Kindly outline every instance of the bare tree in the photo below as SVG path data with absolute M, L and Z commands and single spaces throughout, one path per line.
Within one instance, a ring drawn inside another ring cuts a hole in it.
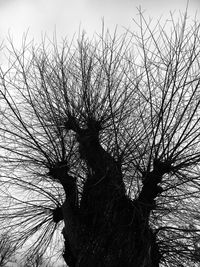
M 197 266 L 200 261 L 199 191 L 200 187 L 199 169 L 200 155 L 200 47 L 199 22 L 188 23 L 187 13 L 176 22 L 172 16 L 165 24 L 148 22 L 140 11 L 137 33 L 127 31 L 124 35 L 111 34 L 103 29 L 102 34 L 89 41 L 85 35 L 79 37 L 77 43 L 64 41 L 62 45 L 55 41 L 49 44 L 45 40 L 38 46 L 26 42 L 26 37 L 21 51 L 16 50 L 12 43 L 9 52 L 10 65 L 7 71 L 1 71 L 1 153 L 2 227 L 10 231 L 12 237 L 20 247 L 24 242 L 29 248 L 29 252 L 42 254 L 50 251 L 56 251 L 62 237 L 64 242 L 64 258 L 68 266 L 136 266 L 140 267 L 175 266 Z M 10 224 L 6 225 L 5 214 Z

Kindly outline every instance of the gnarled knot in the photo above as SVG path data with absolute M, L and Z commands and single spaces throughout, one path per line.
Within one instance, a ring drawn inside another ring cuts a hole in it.
M 57 206 L 56 208 L 52 210 L 53 216 L 53 221 L 56 223 L 61 222 L 59 221 L 63 220 L 62 206 L 61 208 L 61 206 Z
M 102 128 L 101 126 L 101 122 L 96 120 L 97 119 L 92 118 L 88 118 L 85 123 L 85 127 L 83 126 L 77 133 L 77 141 L 82 142 L 83 140 L 90 139 L 98 139 L 99 133 Z
M 70 114 L 68 114 L 67 120 L 65 122 L 65 129 L 67 130 L 71 130 L 77 133 L 78 131 L 79 133 L 80 128 L 79 126 L 76 118 Z
M 167 161 L 163 162 L 159 159 L 154 159 L 153 165 L 154 171 L 162 175 L 165 174 L 170 173 L 172 171 L 173 167 L 171 164 L 171 162 Z
M 49 168 L 49 170 L 48 175 L 52 177 L 54 179 L 59 181 L 63 180 L 63 179 L 67 174 L 69 170 L 69 167 L 66 162 L 59 162 L 57 163 L 53 166 Z

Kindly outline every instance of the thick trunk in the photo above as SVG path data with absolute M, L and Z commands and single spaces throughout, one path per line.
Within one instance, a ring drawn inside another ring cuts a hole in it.
M 90 267 L 97 266 L 101 267 L 105 266 L 112 267 L 122 266 L 149 267 L 159 267 L 159 251 L 156 242 L 155 236 L 150 229 L 148 225 L 148 221 L 143 218 L 142 209 L 137 202 L 134 203 L 125 197 L 113 203 L 108 204 L 104 203 L 107 207 L 103 208 L 103 204 L 97 207 L 97 211 L 92 213 L 87 211 L 83 216 L 78 231 L 78 238 L 73 238 L 73 225 L 68 224 L 68 226 L 64 217 L 65 229 L 68 229 L 64 236 L 66 241 L 65 244 L 65 259 L 70 267 Z M 75 250 L 73 250 L 74 245 L 73 240 L 77 241 L 75 248 Z M 94 203 L 94 207 L 99 204 Z
M 152 232 L 149 226 L 149 218 L 150 212 L 153 208 L 155 198 L 159 192 L 158 184 L 161 180 L 162 174 L 156 169 L 145 177 L 144 186 L 137 200 L 132 201 L 126 196 L 124 184 L 120 168 L 116 161 L 102 148 L 98 140 L 98 130 L 91 127 L 86 130 L 81 130 L 76 123 L 73 130 L 77 132 L 80 149 L 80 156 L 87 164 L 91 171 L 84 186 L 81 200 L 78 207 L 75 202 L 76 186 L 72 183 L 65 182 L 61 173 L 53 176 L 61 181 L 66 193 L 66 200 L 62 208 L 65 227 L 63 232 L 65 240 L 65 252 L 64 257 L 69 267 L 104 267 L 131 266 L 138 267 L 158 267 L 160 258 L 155 236 Z M 69 177 L 69 181 L 73 180 Z

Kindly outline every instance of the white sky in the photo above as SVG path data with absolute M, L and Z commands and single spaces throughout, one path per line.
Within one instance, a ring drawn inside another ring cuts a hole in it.
M 185 9 L 187 0 L 106 0 L 0 0 L 0 41 L 8 35 L 9 31 L 16 41 L 21 40 L 23 32 L 25 32 L 29 27 L 29 35 L 36 37 L 41 36 L 41 32 L 45 32 L 51 37 L 56 27 L 57 35 L 64 37 L 67 35 L 71 37 L 74 33 L 78 31 L 80 24 L 82 29 L 84 28 L 89 35 L 92 35 L 95 31 L 99 32 L 101 28 L 101 20 L 104 16 L 105 26 L 112 29 L 118 24 L 119 28 L 123 26 L 128 28 L 133 24 L 132 19 L 136 17 L 137 11 L 136 7 L 142 6 L 141 7 L 146 10 L 146 15 L 156 19 L 161 15 L 169 14 L 169 10 L 184 11 Z M 196 10 L 198 10 L 198 17 L 200 17 L 200 0 L 189 0 L 189 15 L 194 16 Z

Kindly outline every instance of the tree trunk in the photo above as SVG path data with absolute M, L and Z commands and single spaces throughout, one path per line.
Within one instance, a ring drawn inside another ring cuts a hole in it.
M 87 164 L 90 171 L 84 186 L 81 199 L 78 207 L 74 208 L 75 206 L 71 200 L 69 192 L 74 195 L 76 190 L 74 186 L 69 189 L 68 183 L 64 184 L 63 179 L 59 178 L 66 192 L 66 200 L 62 208 L 63 217 L 65 225 L 63 232 L 65 240 L 65 249 L 64 258 L 69 267 L 113 267 L 121 266 L 132 267 L 158 267 L 160 259 L 158 247 L 156 243 L 156 237 L 149 226 L 149 216 L 154 204 L 154 199 L 157 195 L 159 190 L 157 185 L 161 180 L 162 174 L 155 170 L 145 177 L 145 182 L 143 188 L 138 198 L 134 201 L 129 199 L 126 195 L 125 188 L 119 164 L 101 147 L 98 138 L 98 131 L 88 127 L 88 130 L 80 130 L 76 124 L 76 131 L 80 148 L 80 156 Z

